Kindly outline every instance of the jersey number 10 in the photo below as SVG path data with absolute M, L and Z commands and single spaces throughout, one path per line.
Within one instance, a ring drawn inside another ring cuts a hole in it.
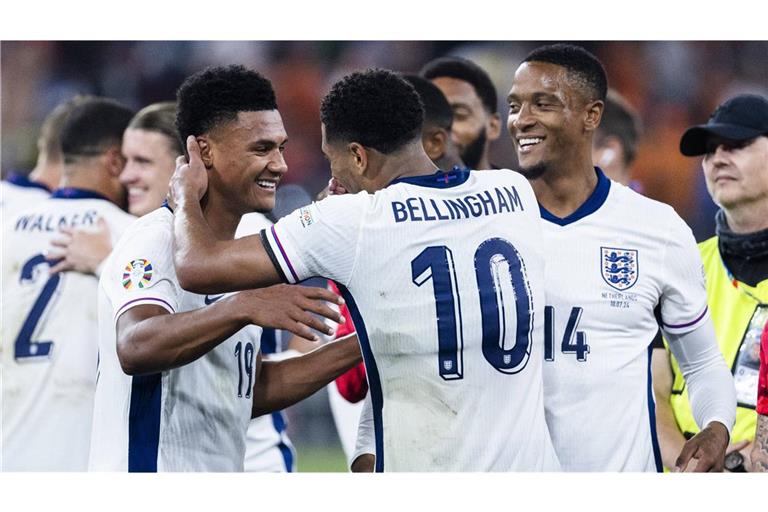
M 482 352 L 488 363 L 498 371 L 507 374 L 516 374 L 525 367 L 530 357 L 533 303 L 524 263 L 515 247 L 507 241 L 499 238 L 492 238 L 480 244 L 474 255 L 474 263 L 482 320 Z M 445 380 L 463 379 L 463 353 L 464 337 L 461 305 L 452 251 L 447 246 L 430 246 L 425 249 L 411 262 L 413 283 L 420 287 L 431 279 L 435 297 L 438 334 L 438 351 L 439 374 Z M 506 308 L 514 308 L 516 316 L 516 332 L 508 334 L 514 342 L 512 348 L 504 348 L 507 339 Z M 508 265 L 508 274 L 514 297 L 504 297 L 502 279 L 505 274 L 501 272 L 503 262 Z

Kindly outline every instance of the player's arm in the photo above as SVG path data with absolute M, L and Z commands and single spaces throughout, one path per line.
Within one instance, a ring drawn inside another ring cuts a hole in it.
M 350 368 L 359 363 L 362 359 L 356 335 L 351 335 L 342 339 L 325 344 L 303 355 L 279 361 L 262 361 L 260 355 L 257 361 L 257 378 L 253 390 L 253 403 L 252 416 L 255 417 L 285 408 L 311 395 Z
M 680 334 L 665 331 L 665 336 L 669 342 L 670 350 L 678 362 L 686 382 L 693 415 L 701 430 L 698 434 L 686 442 L 675 464 L 676 470 L 685 471 L 692 459 L 696 459 L 694 471 L 722 471 L 724 467 L 724 460 L 730 437 L 730 430 L 735 422 L 736 402 L 736 394 L 732 376 L 717 345 L 711 320 L 707 318 L 701 325 L 692 331 Z
M 179 282 L 184 289 L 196 293 L 220 293 L 261 287 L 279 283 L 283 281 L 271 260 L 259 236 L 254 235 L 232 240 L 220 240 L 204 218 L 200 202 L 207 189 L 207 172 L 201 158 L 199 146 L 193 135 L 186 140 L 190 163 L 185 163 L 183 157 L 177 158 L 177 167 L 170 184 L 170 201 L 174 208 L 174 261 Z
M 681 452 L 686 440 L 678 427 L 670 402 L 671 393 L 674 380 L 668 352 L 662 347 L 652 349 L 652 379 L 656 402 L 656 423 L 663 465 L 670 469 L 674 468 L 677 458 Z
M 724 467 L 724 460 L 736 414 L 736 394 L 732 376 L 717 344 L 711 319 L 708 314 L 706 290 L 701 257 L 691 230 L 671 209 L 664 250 L 662 293 L 659 304 L 659 318 L 663 333 L 685 379 L 694 418 L 702 431 L 686 442 L 675 465 L 677 470 L 722 471 Z
M 353 472 L 375 472 L 375 434 L 372 403 L 369 394 L 363 405 L 358 426 L 358 435 L 356 443 L 355 450 L 350 458 L 350 470 Z
M 123 371 L 129 375 L 155 373 L 184 365 L 194 361 L 244 327 L 251 324 L 286 330 L 308 338 L 316 338 L 310 328 L 326 333 L 332 330 L 323 321 L 310 313 L 315 313 L 335 321 L 343 321 L 341 316 L 323 302 L 340 300 L 335 294 L 321 288 L 281 285 L 258 290 L 249 290 L 221 299 L 214 304 L 192 311 L 172 314 L 161 305 L 143 304 L 127 309 L 117 318 L 117 353 Z

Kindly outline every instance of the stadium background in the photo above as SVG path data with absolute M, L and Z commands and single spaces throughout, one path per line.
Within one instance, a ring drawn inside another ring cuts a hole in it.
M 390 41 L 254 42 L 183 42 L 18 41 L 1 43 L 0 52 L 2 99 L 2 172 L 31 170 L 36 157 L 36 140 L 41 120 L 55 105 L 80 92 L 113 97 L 137 109 L 152 102 L 174 99 L 176 89 L 186 76 L 210 65 L 240 63 L 257 69 L 273 81 L 283 119 L 290 138 L 286 155 L 289 171 L 283 182 L 303 187 L 312 197 L 325 186 L 330 173 L 320 151 L 319 101 L 334 81 L 352 70 L 375 66 L 413 73 L 433 57 L 451 54 L 471 58 L 488 71 L 497 87 L 501 117 L 506 120 L 507 109 L 504 103 L 514 69 L 528 51 L 545 42 Z M 608 72 L 610 86 L 624 95 L 642 116 L 644 133 L 632 174 L 649 197 L 671 204 L 691 226 L 699 242 L 713 234 L 715 207 L 707 194 L 698 159 L 683 158 L 678 151 L 679 137 L 687 126 L 705 121 L 717 104 L 727 97 L 744 91 L 768 95 L 768 42 L 703 41 L 578 42 L 601 58 Z M 289 410 L 289 433 L 297 446 L 299 471 L 344 470 L 344 462 L 324 391 Z M 515 158 L 505 129 L 492 148 L 492 162 L 501 167 L 515 167 Z

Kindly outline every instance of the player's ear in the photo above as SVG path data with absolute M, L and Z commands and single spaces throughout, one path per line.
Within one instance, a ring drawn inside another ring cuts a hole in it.
M 369 162 L 369 156 L 367 151 L 365 147 L 360 144 L 356 142 L 352 142 L 346 147 L 354 160 L 355 166 L 361 174 L 364 173 L 368 166 Z
M 207 170 L 213 166 L 213 153 L 211 144 L 208 138 L 204 136 L 196 137 L 196 139 L 200 148 L 201 158 Z
M 422 142 L 425 152 L 432 161 L 436 161 L 444 155 L 445 151 L 447 138 L 449 135 L 444 129 L 433 129 L 426 136 L 422 138 Z
M 125 158 L 122 154 L 121 150 L 119 146 L 114 146 L 105 152 L 106 166 L 111 177 L 116 178 L 121 174 L 126 162 Z
M 585 131 L 593 131 L 598 128 L 604 109 L 604 102 L 599 100 L 588 102 L 585 108 Z
M 489 118 L 487 125 L 487 130 L 486 135 L 488 141 L 493 141 L 499 138 L 501 134 L 501 116 L 497 113 L 493 113 Z

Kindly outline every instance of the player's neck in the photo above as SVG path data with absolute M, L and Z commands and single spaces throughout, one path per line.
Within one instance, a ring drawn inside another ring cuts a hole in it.
M 380 188 L 386 187 L 390 183 L 395 180 L 401 178 L 434 174 L 439 169 L 424 151 L 420 139 L 418 145 L 389 156 L 384 161 L 378 174 Z
M 538 201 L 547 211 L 560 218 L 564 218 L 573 213 L 586 202 L 597 186 L 597 175 L 591 162 L 587 165 L 582 165 L 575 169 L 573 167 L 566 169 L 549 169 L 540 177 L 530 181 Z
M 45 185 L 50 190 L 57 188 L 61 179 L 61 171 L 62 163 L 59 161 L 50 161 L 47 159 L 41 159 L 30 173 L 29 177 L 31 181 Z
M 238 225 L 243 215 L 232 211 L 227 205 L 227 203 L 222 197 L 214 195 L 210 192 L 202 204 L 203 215 L 214 232 L 222 239 L 230 240 L 233 239 Z
M 84 165 L 65 166 L 60 181 L 54 188 L 74 188 L 94 192 L 104 197 L 117 205 L 121 205 L 124 199 L 120 192 L 122 192 L 122 188 L 113 186 L 108 177 L 108 171 L 100 166 Z
M 452 169 L 457 166 L 461 168 L 465 166 L 463 162 L 456 153 L 452 154 L 448 152 L 446 152 L 439 158 L 434 161 L 434 163 L 438 168 L 443 170 L 448 171 Z
M 768 201 L 763 201 L 755 204 L 748 204 L 739 208 L 727 209 L 723 209 L 729 229 L 736 234 L 747 234 L 756 233 L 768 229 Z

